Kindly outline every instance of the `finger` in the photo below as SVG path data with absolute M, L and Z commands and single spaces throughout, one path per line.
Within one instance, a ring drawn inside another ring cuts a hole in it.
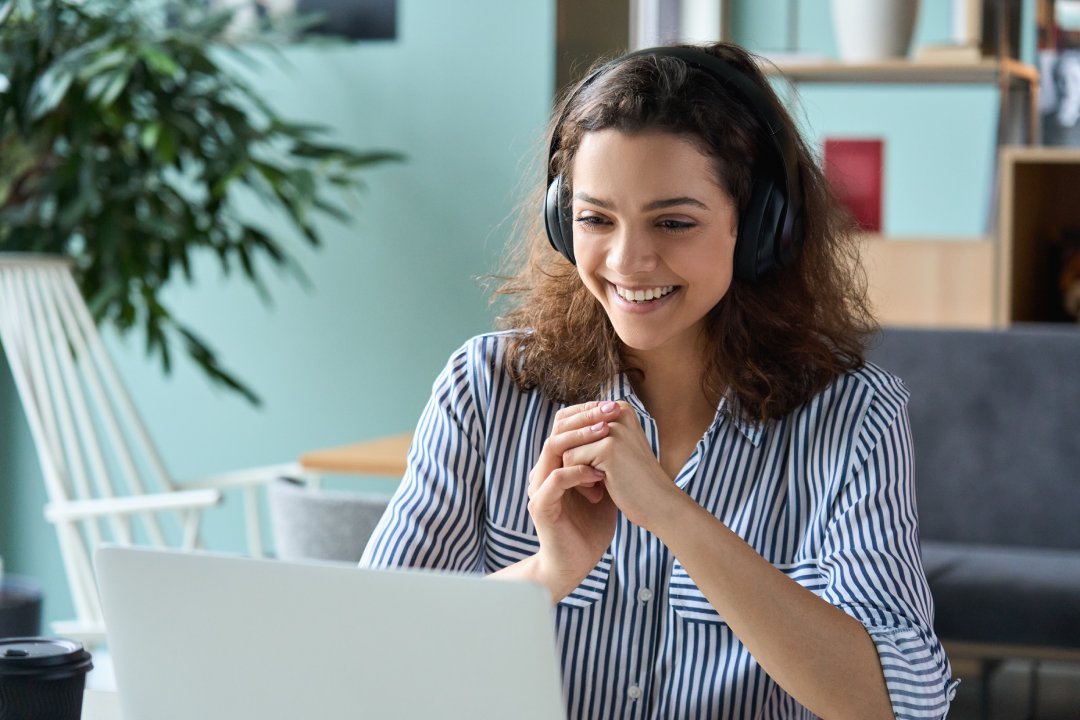
M 575 466 L 556 469 L 535 489 L 528 504 L 528 511 L 534 516 L 549 517 L 553 519 L 558 518 L 560 502 L 567 491 L 585 484 L 594 485 L 600 480 L 594 469 L 588 466 Z
M 597 442 L 607 436 L 612 426 L 607 421 L 600 421 L 591 425 L 557 434 L 551 435 L 545 442 L 541 455 L 548 455 L 553 458 L 555 468 L 580 463 L 566 463 L 564 459 L 565 454 L 572 449 Z
M 568 449 L 582 444 L 586 444 L 604 436 L 607 422 L 618 417 L 621 410 L 617 403 L 610 401 L 590 401 L 590 402 L 567 407 L 557 412 L 553 429 L 542 448 L 536 464 L 530 474 L 528 496 L 531 497 L 536 488 L 555 469 L 563 466 L 562 455 Z
M 552 427 L 551 436 L 593 425 L 598 422 L 612 420 L 620 416 L 621 408 L 618 403 L 611 401 L 598 402 L 594 401 L 573 407 L 579 408 L 576 412 L 563 414 L 563 410 L 557 413 Z
M 588 500 L 591 504 L 595 504 L 601 501 L 604 497 L 606 490 L 602 482 L 598 480 L 595 484 L 583 484 L 575 488 L 576 491 Z
M 600 401 L 588 401 L 590 402 L 576 404 L 564 407 L 557 411 L 555 417 L 556 422 L 562 419 L 575 415 L 593 408 L 600 404 Z
M 562 465 L 566 467 L 585 465 L 595 467 L 604 467 L 604 458 L 609 457 L 607 446 L 614 442 L 611 438 L 614 432 L 620 430 L 614 422 L 606 426 L 604 433 L 597 433 L 597 437 L 590 443 L 579 443 L 563 452 L 561 459 Z

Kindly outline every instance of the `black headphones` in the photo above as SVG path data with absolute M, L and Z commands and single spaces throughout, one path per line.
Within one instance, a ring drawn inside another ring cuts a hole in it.
M 551 159 L 558 149 L 558 139 L 571 101 L 598 77 L 628 59 L 645 56 L 674 57 L 694 68 L 708 73 L 734 92 L 761 121 L 772 141 L 767 150 L 760 155 L 752 173 L 752 186 L 748 201 L 740 210 L 734 262 L 734 277 L 746 281 L 756 281 L 774 268 L 788 266 L 795 260 L 803 242 L 803 201 L 796 144 L 777 113 L 774 105 L 753 80 L 735 66 L 701 49 L 681 46 L 651 48 L 630 53 L 605 64 L 588 76 L 564 104 L 564 110 L 554 128 L 548 158 L 548 186 L 544 202 L 545 225 L 550 244 L 572 263 L 576 264 L 573 249 L 573 221 L 571 203 L 561 175 L 550 176 Z

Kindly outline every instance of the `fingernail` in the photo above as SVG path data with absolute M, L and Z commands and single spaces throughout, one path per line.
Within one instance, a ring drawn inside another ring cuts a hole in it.
M 593 468 L 593 474 L 598 478 L 603 478 L 605 477 L 605 473 L 595 468 Z
M 607 401 L 600 405 L 601 410 L 606 413 L 611 412 L 616 409 L 617 405 L 616 403 L 611 401 Z
M 598 432 L 604 429 L 605 423 L 601 421 L 591 426 L 591 431 Z

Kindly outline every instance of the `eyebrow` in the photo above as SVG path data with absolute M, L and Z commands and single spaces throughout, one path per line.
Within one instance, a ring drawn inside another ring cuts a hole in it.
M 653 201 L 644 206 L 643 211 L 650 211 L 685 205 L 691 205 L 706 210 L 710 209 L 702 202 L 694 198 L 687 196 L 681 196 Z M 596 205 L 605 209 L 611 209 L 613 204 L 597 198 L 592 197 L 583 192 L 576 192 L 574 197 L 587 203 Z

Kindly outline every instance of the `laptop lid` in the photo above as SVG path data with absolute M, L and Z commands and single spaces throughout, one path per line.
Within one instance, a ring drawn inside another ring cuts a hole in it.
M 124 720 L 205 720 L 327 718 L 513 718 L 547 720 L 565 717 L 555 652 L 553 613 L 547 591 L 533 584 L 423 571 L 391 571 L 134 548 L 103 547 L 96 553 L 97 575 Z

